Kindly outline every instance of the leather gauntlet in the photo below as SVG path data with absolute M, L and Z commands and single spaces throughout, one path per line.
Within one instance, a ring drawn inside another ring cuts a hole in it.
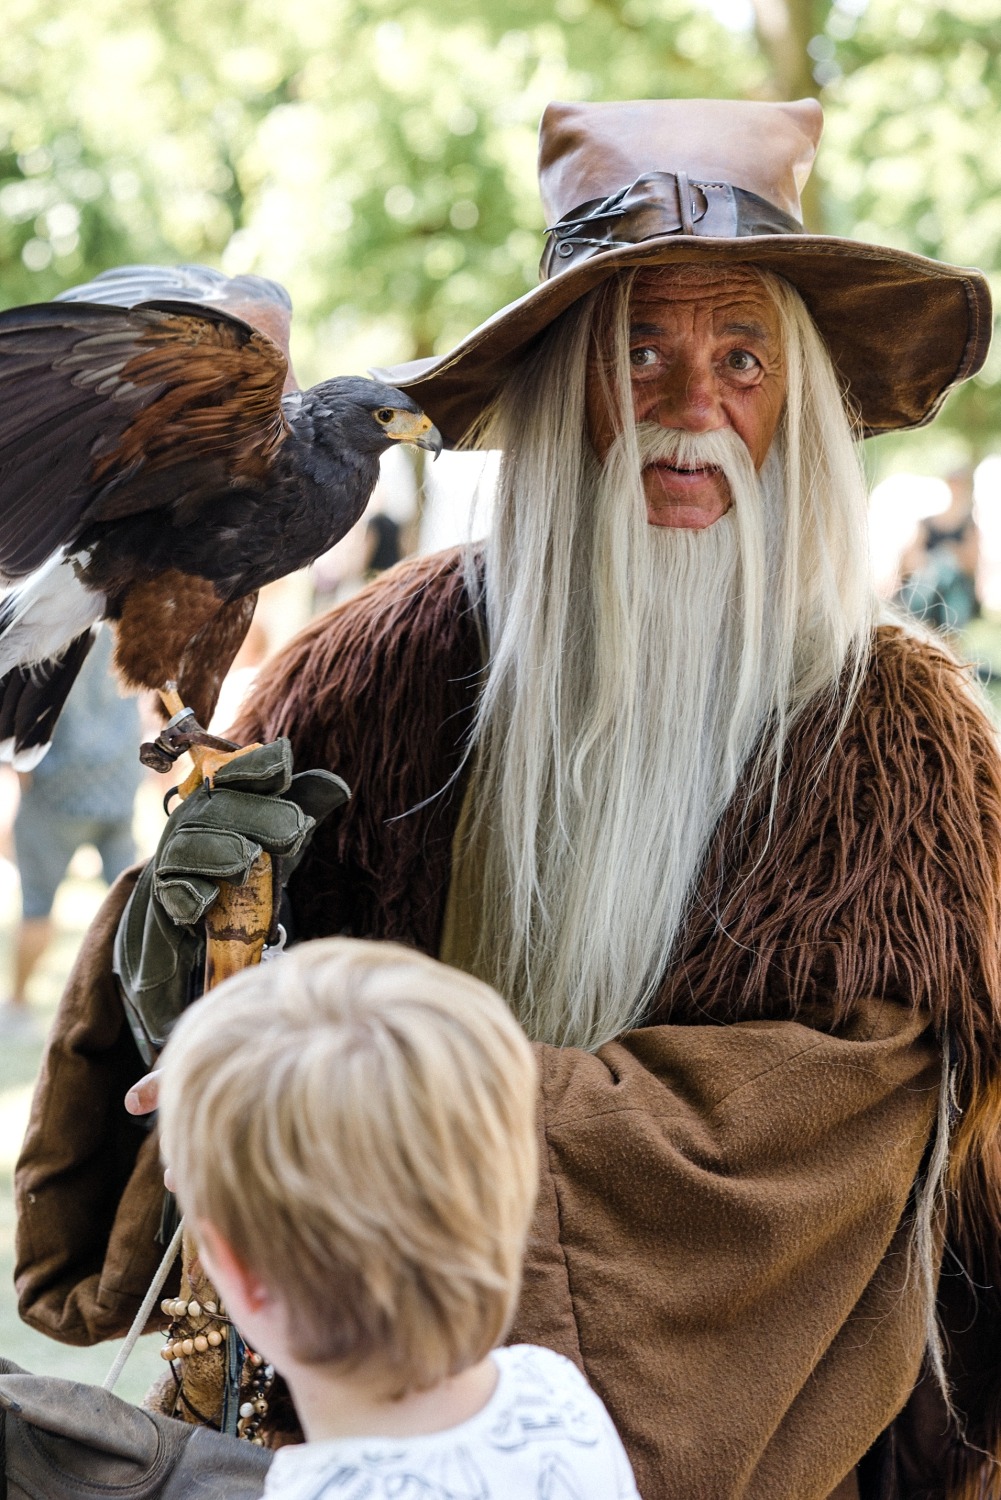
M 182 1010 L 200 993 L 205 951 L 203 918 L 218 897 L 220 881 L 242 886 L 262 851 L 271 855 L 282 880 L 295 868 L 317 824 L 351 795 L 342 778 L 321 769 L 292 774 L 291 742 L 284 738 L 250 750 L 224 765 L 216 772 L 211 789 L 206 784 L 191 793 L 170 815 L 154 857 L 143 870 L 118 926 L 114 947 L 114 965 L 133 1036 L 146 1065 L 151 1067 Z

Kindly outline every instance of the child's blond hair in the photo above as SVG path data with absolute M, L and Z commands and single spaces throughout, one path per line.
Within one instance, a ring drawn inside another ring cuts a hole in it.
M 530 1046 L 501 998 L 485 984 L 400 945 L 337 938 L 302 944 L 278 961 L 240 973 L 183 1015 L 166 1049 L 160 1099 L 161 1138 L 186 1215 L 212 1224 L 287 1308 L 291 1351 L 298 1359 L 372 1371 L 396 1394 L 424 1388 L 477 1362 L 502 1339 L 514 1314 L 524 1246 L 537 1188 L 537 1153 L 534 1127 L 536 1071 Z

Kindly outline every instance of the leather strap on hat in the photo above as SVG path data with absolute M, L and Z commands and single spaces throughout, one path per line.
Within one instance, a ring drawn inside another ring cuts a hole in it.
M 724 182 L 691 181 L 685 172 L 654 172 L 645 174 L 610 197 L 582 204 L 545 231 L 549 238 L 539 270 L 544 280 L 600 252 L 669 235 L 728 238 L 775 234 L 802 234 L 802 224 L 758 195 Z

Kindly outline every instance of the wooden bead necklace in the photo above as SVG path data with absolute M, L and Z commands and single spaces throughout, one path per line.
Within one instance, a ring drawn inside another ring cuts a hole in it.
M 172 1363 L 209 1350 L 222 1348 L 227 1336 L 227 1330 L 234 1326 L 221 1307 L 211 1300 L 201 1304 L 197 1299 L 167 1298 L 161 1302 L 161 1311 L 172 1321 L 164 1333 L 166 1340 L 160 1352 L 163 1359 Z M 237 1435 L 257 1446 L 265 1446 L 266 1439 L 263 1428 L 269 1407 L 269 1397 L 275 1378 L 275 1369 L 258 1353 L 247 1348 L 244 1360 L 244 1371 L 240 1386 L 245 1398 L 240 1404 Z M 179 1337 L 177 1325 L 183 1319 L 193 1330 Z

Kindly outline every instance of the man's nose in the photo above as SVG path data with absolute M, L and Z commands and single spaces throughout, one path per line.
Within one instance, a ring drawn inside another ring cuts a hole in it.
M 714 374 L 711 368 L 693 361 L 678 361 L 667 371 L 655 390 L 648 393 L 645 403 L 647 409 L 637 412 L 638 419 L 654 422 L 661 426 L 696 432 L 710 431 L 725 426 L 725 419 Z

